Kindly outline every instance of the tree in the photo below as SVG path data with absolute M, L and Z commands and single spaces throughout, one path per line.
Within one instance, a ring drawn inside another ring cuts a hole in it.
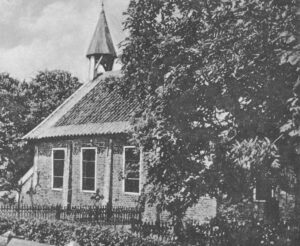
M 280 135 L 280 126 L 291 116 L 286 102 L 292 95 L 292 89 L 298 75 L 295 64 L 282 61 L 283 52 L 294 46 L 295 39 L 286 40 L 286 34 L 295 35 L 295 13 L 296 1 L 269 0 L 265 1 L 254 0 L 250 1 L 219 1 L 215 0 L 161 1 L 131 0 L 127 13 L 127 19 L 124 24 L 130 35 L 122 45 L 123 51 L 122 57 L 124 76 L 124 80 L 116 80 L 113 86 L 125 97 L 129 97 L 140 102 L 140 111 L 136 113 L 133 123 L 135 127 L 134 138 L 144 149 L 147 154 L 148 181 L 152 184 L 152 199 L 160 202 L 162 207 L 172 212 L 180 220 L 187 207 L 195 203 L 200 195 L 207 194 L 217 195 L 228 177 L 223 171 L 228 163 L 228 153 L 235 142 L 257 137 L 261 139 L 266 137 L 273 141 Z M 230 196 L 229 188 L 222 191 Z M 210 173 L 206 170 L 216 170 Z
M 1 98 L 0 105 L 0 180 L 1 178 L 0 184 L 1 190 L 7 191 L 14 190 L 18 189 L 18 178 L 21 174 L 16 162 L 17 162 L 18 158 L 16 156 L 22 155 L 22 145 L 19 140 L 22 135 L 22 131 L 24 123 L 25 116 L 27 112 L 26 106 L 20 92 L 20 82 L 14 79 L 7 74 L 3 73 L 0 76 L 0 94 Z
M 19 86 L 26 105 L 27 112 L 24 121 L 23 128 L 18 128 L 22 135 L 23 136 L 39 124 L 71 95 L 72 95 L 77 88 L 81 85 L 77 77 L 72 76 L 70 72 L 59 70 L 54 70 L 50 71 L 46 70 L 40 72 L 28 82 L 24 82 Z M 33 157 L 34 155 L 32 146 L 29 145 L 23 141 L 21 141 L 24 145 L 22 151 L 26 154 L 18 157 L 22 157 L 17 163 L 19 167 L 23 166 L 23 172 L 32 166 Z
M 17 183 L 21 176 L 32 166 L 33 158 L 33 150 L 31 146 L 21 139 L 25 134 L 31 130 L 54 110 L 80 86 L 78 79 L 69 73 L 64 71 L 55 70 L 53 71 L 41 71 L 30 81 L 21 83 L 7 74 L 0 74 L 0 93 L 1 97 L 0 106 L 0 166 L 1 190 L 11 191 L 10 190 L 20 191 L 22 184 Z
M 69 72 L 58 70 L 48 71 L 47 70 L 38 72 L 36 76 L 27 83 L 25 81 L 22 85 L 22 89 L 28 105 L 30 112 L 26 120 L 27 122 L 27 132 L 35 127 L 51 113 L 70 96 L 71 96 L 76 89 L 81 85 L 77 77 L 72 76 Z
M 20 169 L 20 173 L 19 177 L 25 173 L 32 165 L 34 153 L 32 147 L 20 139 L 23 136 L 35 127 L 51 113 L 71 95 L 80 85 L 78 78 L 74 77 L 69 72 L 58 70 L 48 71 L 47 70 L 38 72 L 36 76 L 29 81 L 20 83 L 19 90 L 20 97 L 25 106 L 26 110 L 22 115 L 22 124 L 17 127 L 18 132 L 20 136 L 18 140 L 22 147 L 21 151 L 14 156 L 14 160 Z

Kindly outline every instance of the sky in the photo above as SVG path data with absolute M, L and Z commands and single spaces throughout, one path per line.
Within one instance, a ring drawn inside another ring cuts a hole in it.
M 35 76 L 38 71 L 57 69 L 69 71 L 83 82 L 87 81 L 88 77 L 88 60 L 86 57 L 88 46 L 97 23 L 101 8 L 101 0 L 0 0 L 0 72 L 7 72 L 13 77 L 22 80 L 27 80 Z M 108 23 L 115 47 L 119 55 L 118 45 L 125 37 L 122 25 L 124 18 L 123 13 L 129 4 L 129 0 L 104 0 L 105 11 Z M 121 65 L 116 65 L 114 69 L 119 69 Z

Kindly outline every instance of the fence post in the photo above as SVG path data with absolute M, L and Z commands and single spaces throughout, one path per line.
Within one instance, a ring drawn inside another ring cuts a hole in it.
M 110 203 L 108 202 L 106 205 L 106 217 L 107 223 L 109 221 L 112 216 L 112 207 Z
M 66 213 L 67 215 L 71 214 L 71 210 L 72 208 L 70 203 L 68 203 L 66 207 L 67 212 Z
M 17 217 L 20 218 L 20 211 L 21 207 L 20 204 L 18 204 L 17 209 Z
M 95 222 L 98 222 L 99 221 L 100 209 L 99 205 L 98 204 L 95 208 Z
M 56 215 L 55 216 L 56 220 L 60 220 L 61 209 L 61 205 L 57 204 L 56 207 Z

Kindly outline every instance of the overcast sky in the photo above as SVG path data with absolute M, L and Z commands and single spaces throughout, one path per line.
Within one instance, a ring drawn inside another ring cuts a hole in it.
M 34 76 L 37 71 L 47 69 L 61 69 L 69 71 L 76 76 L 83 82 L 87 80 L 88 74 L 88 61 L 85 56 L 90 41 L 95 28 L 100 11 L 100 0 L 0 0 L 0 72 L 8 72 L 14 77 L 23 80 Z M 122 14 L 128 6 L 129 0 L 104 0 L 106 15 L 114 43 L 117 49 L 118 43 L 125 38 L 122 26 L 122 22 L 124 18 Z

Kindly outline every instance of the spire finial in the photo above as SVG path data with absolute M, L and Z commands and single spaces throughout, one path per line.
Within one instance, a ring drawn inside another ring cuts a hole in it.
M 101 5 L 103 11 L 104 9 L 104 0 L 101 0 Z

